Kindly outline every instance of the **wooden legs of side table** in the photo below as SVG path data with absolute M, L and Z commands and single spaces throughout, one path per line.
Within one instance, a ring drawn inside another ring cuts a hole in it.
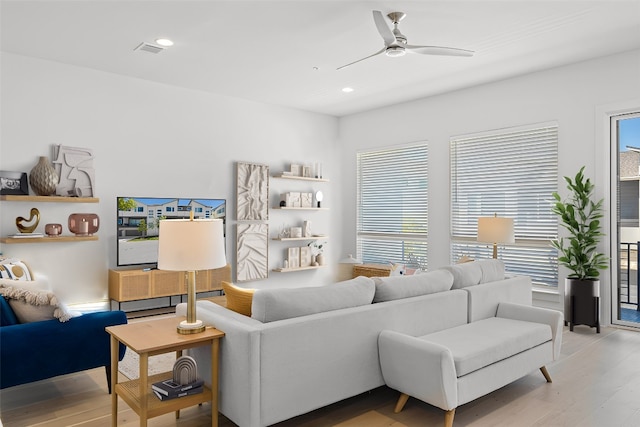
M 115 389 L 117 381 L 118 375 L 118 370 L 119 342 L 115 337 L 111 335 L 110 338 L 110 345 L 111 367 L 112 374 L 110 379 L 111 383 L 111 400 L 112 406 L 111 427 L 117 427 L 117 415 L 118 411 L 117 406 L 118 397 Z
M 139 390 L 138 390 L 140 398 L 140 412 L 139 416 L 140 420 L 140 427 L 147 427 L 148 413 L 148 398 L 147 394 L 148 386 L 148 353 L 140 353 L 139 356 Z
M 220 340 L 215 338 L 212 342 L 211 353 L 211 378 L 212 398 L 211 402 L 212 420 L 212 427 L 218 427 L 218 410 L 219 370 L 219 348 Z

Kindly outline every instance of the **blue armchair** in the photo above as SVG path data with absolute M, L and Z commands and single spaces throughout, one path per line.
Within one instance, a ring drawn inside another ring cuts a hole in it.
M 0 328 L 0 389 L 49 378 L 56 376 L 104 366 L 106 371 L 109 393 L 111 393 L 110 337 L 104 327 L 127 323 L 126 314 L 122 311 L 114 311 L 87 313 L 62 323 L 57 319 L 19 324 L 4 297 L 0 296 L 0 309 L 2 320 Z M 119 350 L 119 361 L 124 357 L 125 346 L 121 344 Z

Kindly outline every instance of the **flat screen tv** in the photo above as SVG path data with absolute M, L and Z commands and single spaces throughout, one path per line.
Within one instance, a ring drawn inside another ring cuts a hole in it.
M 226 199 L 176 198 L 140 197 L 117 197 L 117 266 L 124 266 L 157 264 L 158 256 L 159 221 L 163 219 L 188 219 L 193 211 L 195 219 L 202 219 L 211 218 L 223 220 L 223 227 L 226 237 Z

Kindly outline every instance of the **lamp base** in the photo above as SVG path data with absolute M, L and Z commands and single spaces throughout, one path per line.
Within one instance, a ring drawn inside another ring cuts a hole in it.
M 177 332 L 181 334 L 194 334 L 204 332 L 206 328 L 201 320 L 197 320 L 191 323 L 185 320 L 180 322 L 180 323 L 177 327 Z

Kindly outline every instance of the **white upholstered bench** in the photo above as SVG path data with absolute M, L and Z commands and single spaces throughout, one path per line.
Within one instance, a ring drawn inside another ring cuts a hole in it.
M 379 336 L 379 356 L 384 380 L 388 386 L 401 392 L 395 411 L 400 412 L 410 396 L 445 410 L 445 427 L 452 426 L 456 407 L 489 393 L 539 368 L 548 382 L 552 381 L 544 365 L 559 357 L 562 332 L 562 314 L 556 311 L 517 304 L 501 302 L 498 306 L 496 316 L 419 337 L 415 337 L 388 330 L 382 331 Z

